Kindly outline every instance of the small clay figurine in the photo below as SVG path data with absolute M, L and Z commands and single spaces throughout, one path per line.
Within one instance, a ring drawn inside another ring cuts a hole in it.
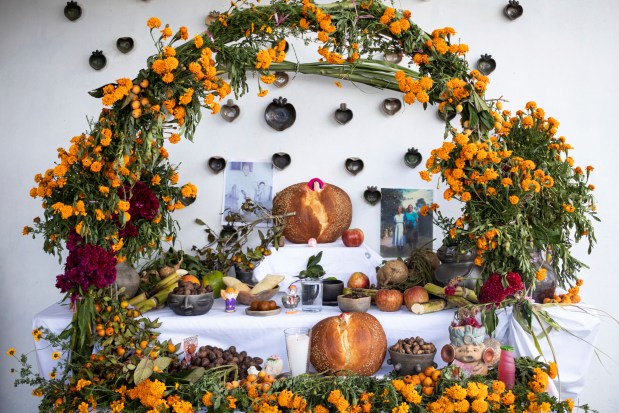
M 235 312 L 236 310 L 235 306 L 236 304 L 236 299 L 239 293 L 239 291 L 232 287 L 229 287 L 225 290 L 220 293 L 225 300 L 225 311 L 228 312 Z

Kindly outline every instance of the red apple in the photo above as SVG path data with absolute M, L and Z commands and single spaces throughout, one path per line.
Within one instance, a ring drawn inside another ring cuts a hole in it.
M 391 312 L 398 311 L 401 307 L 403 303 L 403 297 L 402 293 L 398 290 L 383 289 L 379 289 L 376 293 L 375 302 L 380 311 Z
M 361 272 L 354 272 L 349 278 L 347 284 L 347 288 L 362 288 L 367 289 L 370 285 L 370 281 L 368 276 Z
M 342 232 L 342 240 L 345 246 L 350 247 L 357 247 L 361 245 L 364 240 L 364 234 L 362 230 L 358 228 L 348 229 Z
M 420 303 L 425 303 L 429 301 L 429 295 L 427 291 L 421 286 L 414 286 L 405 290 L 403 296 L 405 305 L 409 310 L 413 304 Z

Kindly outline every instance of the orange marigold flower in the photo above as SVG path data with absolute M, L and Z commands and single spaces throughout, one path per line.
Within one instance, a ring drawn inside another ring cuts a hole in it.
M 152 17 L 147 20 L 147 25 L 150 29 L 159 28 L 161 25 L 161 20 L 156 17 Z
M 261 90 L 257 95 L 259 97 L 263 97 L 267 95 L 268 94 L 268 90 L 264 89 L 265 90 Z
M 519 200 L 519 197 L 514 195 L 513 195 L 509 197 L 509 200 L 512 205 L 514 205 L 518 204 Z
M 182 40 L 187 40 L 188 38 L 188 32 L 187 27 L 183 26 L 181 26 L 179 30 L 179 35 Z
M 195 35 L 197 36 L 194 36 L 194 44 L 197 49 L 203 48 L 202 47 L 204 42 L 203 38 L 199 35 Z

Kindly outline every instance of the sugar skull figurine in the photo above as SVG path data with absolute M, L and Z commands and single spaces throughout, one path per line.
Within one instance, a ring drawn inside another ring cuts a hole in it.
M 497 362 L 495 345 L 488 340 L 485 341 L 485 328 L 469 325 L 449 326 L 450 343 L 444 346 L 441 351 L 441 357 L 446 362 L 458 366 L 468 375 L 475 374 L 484 375 L 488 372 L 488 368 Z
M 236 306 L 236 299 L 239 293 L 240 292 L 232 287 L 229 287 L 225 290 L 220 293 L 225 300 L 225 311 L 228 312 L 232 312 L 236 311 L 235 304 Z

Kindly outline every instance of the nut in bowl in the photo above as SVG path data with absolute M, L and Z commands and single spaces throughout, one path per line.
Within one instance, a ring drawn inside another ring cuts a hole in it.
M 427 343 L 420 337 L 413 338 L 402 339 L 388 349 L 390 357 L 387 363 L 393 365 L 397 374 L 402 376 L 409 375 L 414 375 L 424 371 L 428 367 L 436 367 L 436 363 L 434 363 L 434 358 L 436 354 L 436 347 L 431 343 Z
M 354 293 L 350 293 L 352 294 L 340 295 L 337 298 L 338 306 L 342 312 L 366 312 L 370 308 L 371 302 L 371 297 L 362 294 Z

